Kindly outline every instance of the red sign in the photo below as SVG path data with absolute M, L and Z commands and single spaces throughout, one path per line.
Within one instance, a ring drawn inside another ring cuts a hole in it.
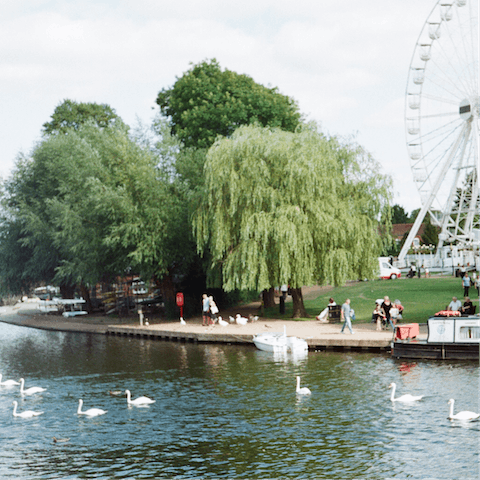
M 184 297 L 183 293 L 180 292 L 176 294 L 176 305 L 180 307 L 184 305 Z

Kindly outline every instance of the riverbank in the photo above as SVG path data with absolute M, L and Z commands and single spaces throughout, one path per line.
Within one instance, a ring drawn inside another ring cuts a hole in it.
M 13 307 L 2 307 L 0 314 L 0 321 L 16 325 L 47 330 L 116 335 L 126 335 L 170 340 L 200 342 L 237 343 L 253 344 L 253 336 L 262 332 L 283 331 L 285 325 L 287 335 L 300 337 L 307 341 L 311 350 L 321 350 L 343 348 L 375 350 L 388 350 L 392 339 L 392 330 L 376 331 L 375 325 L 370 323 L 354 324 L 354 335 L 341 333 L 341 324 L 325 324 L 315 320 L 307 321 L 281 320 L 261 318 L 244 326 L 229 323 L 225 328 L 219 325 L 204 327 L 201 317 L 191 319 L 184 325 L 179 322 L 164 321 L 157 319 L 150 319 L 148 325 L 141 325 L 137 316 L 114 318 L 103 316 L 89 316 L 65 317 L 58 315 L 41 313 L 37 308 L 36 303 L 20 303 Z M 420 338 L 426 338 L 426 327 L 421 327 Z

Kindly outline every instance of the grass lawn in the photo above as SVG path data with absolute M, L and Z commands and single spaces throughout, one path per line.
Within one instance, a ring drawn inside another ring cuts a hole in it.
M 415 278 L 411 279 L 405 278 L 394 280 L 379 280 L 349 283 L 345 286 L 322 290 L 317 298 L 304 300 L 306 309 L 311 318 L 298 320 L 313 320 L 326 306 L 330 297 L 333 297 L 337 304 L 343 304 L 346 298 L 350 298 L 352 307 L 355 311 L 356 319 L 355 323 L 367 323 L 371 321 L 372 312 L 375 306 L 375 300 L 388 295 L 393 303 L 398 298 L 405 308 L 402 323 L 425 323 L 428 317 L 447 307 L 454 295 L 463 303 L 463 289 L 460 278 L 445 276 L 436 276 L 428 278 Z M 289 319 L 292 314 L 292 302 L 286 302 L 286 315 L 279 315 L 279 307 L 267 309 L 265 313 L 269 318 Z M 469 293 L 474 305 L 478 302 L 477 290 L 471 287 Z

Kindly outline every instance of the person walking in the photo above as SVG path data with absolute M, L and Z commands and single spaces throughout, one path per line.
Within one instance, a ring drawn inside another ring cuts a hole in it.
M 342 335 L 344 332 L 345 326 L 348 326 L 349 329 L 351 334 L 354 334 L 354 331 L 352 330 L 351 319 L 351 314 L 352 310 L 350 304 L 350 299 L 347 298 L 341 308 L 341 317 L 344 322 L 344 323 L 341 330 Z
M 480 300 L 480 277 L 478 274 L 475 280 L 475 287 L 476 287 L 479 298 Z
M 468 297 L 469 295 L 469 290 L 471 283 L 468 273 L 465 273 L 465 274 L 462 279 L 462 283 L 464 290 L 464 297 Z

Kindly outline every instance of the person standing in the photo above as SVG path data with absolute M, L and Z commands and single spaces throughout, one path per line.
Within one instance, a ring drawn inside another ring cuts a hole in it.
M 351 334 L 354 334 L 354 331 L 352 330 L 351 319 L 351 314 L 352 310 L 350 304 L 350 299 L 347 298 L 341 308 L 341 317 L 344 322 L 344 323 L 341 330 L 342 335 L 344 332 L 345 326 L 348 326 L 349 329 Z
M 202 315 L 203 319 L 202 324 L 203 326 L 207 326 L 209 324 L 210 316 L 210 304 L 208 296 L 204 293 L 202 297 Z
M 393 305 L 392 304 L 388 296 L 385 296 L 383 302 L 381 306 L 385 314 L 387 325 L 389 324 L 392 328 L 393 331 L 395 327 L 392 322 L 391 318 L 390 309 L 391 311 Z
M 475 280 L 475 287 L 476 287 L 479 298 L 480 300 L 480 277 L 478 274 Z
M 217 315 L 219 312 L 219 310 L 213 298 L 213 296 L 209 296 L 208 299 L 209 299 L 210 315 L 210 319 L 209 317 L 210 322 L 212 325 L 215 324 L 216 318 L 217 320 Z
M 469 295 L 469 290 L 471 283 L 468 273 L 465 273 L 465 274 L 462 279 L 462 283 L 464 290 L 464 297 L 468 297 Z

